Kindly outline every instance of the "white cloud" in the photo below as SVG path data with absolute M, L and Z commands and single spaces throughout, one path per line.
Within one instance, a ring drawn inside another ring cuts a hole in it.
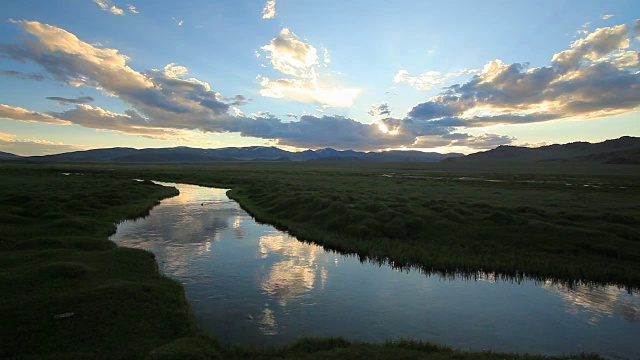
M 99 6 L 103 11 L 108 11 L 115 15 L 124 15 L 124 10 L 115 6 L 116 5 L 112 5 L 110 0 L 93 0 L 93 2 Z
M 301 40 L 297 35 L 287 28 L 284 29 L 266 45 L 260 48 L 266 53 L 266 58 L 270 60 L 271 66 L 282 74 L 291 76 L 290 78 L 272 79 L 260 75 L 261 95 L 266 97 L 281 98 L 287 98 L 302 102 L 314 102 L 335 107 L 351 107 L 354 100 L 360 93 L 360 89 L 344 88 L 334 85 L 324 83 L 319 76 L 319 60 L 317 48 Z
M 324 53 L 323 60 L 324 64 L 329 64 L 331 62 L 331 58 L 328 49 L 324 48 Z
M 276 9 L 275 11 L 276 1 L 274 0 L 268 0 L 265 5 L 262 12 L 262 18 L 265 19 L 271 19 L 275 17 L 276 15 Z
M 244 112 L 239 108 L 235 106 L 233 106 L 232 109 L 234 112 L 235 116 L 239 117 L 243 117 L 246 116 Z
M 611 18 L 615 16 L 611 14 L 604 14 L 600 16 L 601 19 L 606 20 L 610 19 Z
M 65 125 L 70 124 L 70 122 L 59 119 L 49 115 L 29 110 L 24 108 L 11 106 L 3 104 L 0 104 L 0 119 L 9 119 L 27 122 L 39 122 L 57 124 L 61 124 Z
M 15 138 L 16 136 L 16 135 L 5 133 L 0 132 L 0 140 L 5 141 L 9 141 Z
M 171 64 L 167 64 L 164 68 L 164 74 L 169 77 L 175 78 L 179 78 L 181 76 L 188 74 L 188 70 L 185 66 L 175 65 L 175 63 L 169 63 Z
M 619 25 L 611 27 L 600 28 L 571 43 L 568 49 L 553 55 L 550 66 L 529 68 L 528 64 L 506 64 L 499 60 L 492 60 L 484 66 L 483 71 L 466 83 L 453 85 L 439 95 L 413 107 L 404 126 L 410 127 L 414 133 L 445 127 L 453 128 L 478 127 L 500 124 L 519 124 L 548 121 L 566 118 L 589 119 L 631 112 L 640 109 L 640 76 L 637 50 L 630 50 L 629 26 Z
M 585 35 L 589 33 L 589 27 L 591 23 L 589 22 L 582 24 L 581 28 L 576 31 L 578 33 L 576 34 Z
M 262 96 L 276 98 L 286 98 L 307 103 L 314 102 L 339 108 L 349 107 L 353 105 L 353 101 L 360 93 L 360 89 L 342 88 L 338 88 L 326 86 L 319 86 L 315 81 L 307 81 L 296 79 L 283 79 L 271 80 L 263 76 L 260 83 L 262 87 L 260 93 Z
M 139 12 L 135 6 L 130 4 L 127 4 L 128 9 L 129 7 L 130 12 L 135 14 L 139 14 Z
M 270 60 L 273 67 L 284 74 L 299 77 L 315 77 L 313 65 L 317 65 L 319 61 L 316 48 L 311 45 L 300 40 L 298 36 L 287 28 L 283 28 L 279 34 L 268 44 L 260 48 L 267 53 L 267 58 Z
M 411 76 L 407 70 L 401 69 L 393 78 L 394 83 L 405 83 L 419 90 L 430 90 L 437 85 L 444 83 L 446 80 L 466 74 L 478 73 L 478 69 L 464 69 L 457 71 L 444 74 L 438 71 L 431 71 L 414 76 Z
M 15 135 L 0 133 L 0 151 L 11 153 L 23 156 L 35 156 L 62 153 L 73 151 L 86 150 L 90 148 L 82 145 L 70 145 L 59 142 L 54 142 L 38 139 L 17 139 Z
M 560 65 L 564 67 L 573 68 L 579 66 L 581 61 L 594 61 L 603 56 L 607 56 L 615 50 L 624 49 L 630 47 L 630 40 L 628 36 L 629 28 L 625 25 L 612 26 L 614 27 L 599 28 L 589 34 L 584 38 L 579 39 L 570 44 L 570 48 L 554 55 L 552 59 L 553 63 Z

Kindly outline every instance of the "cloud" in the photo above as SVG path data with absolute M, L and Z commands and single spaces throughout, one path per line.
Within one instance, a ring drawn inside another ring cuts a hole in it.
M 232 106 L 232 110 L 234 111 L 235 116 L 240 117 L 244 117 L 246 116 L 242 110 L 235 106 Z
M 274 0 L 268 0 L 265 5 L 262 12 L 262 18 L 265 19 L 271 19 L 275 17 L 276 15 L 276 9 L 275 11 L 276 1 Z
M 611 14 L 604 14 L 600 16 L 601 19 L 606 20 L 610 19 L 611 18 L 615 16 Z
M 233 97 L 223 97 L 222 100 L 226 102 L 227 102 L 228 105 L 237 106 L 241 106 L 245 105 L 249 103 L 250 99 L 248 99 L 243 95 L 237 95 Z
M 414 76 L 410 76 L 410 74 L 407 70 L 401 69 L 393 78 L 394 83 L 405 83 L 419 90 L 429 90 L 451 78 L 457 77 L 466 74 L 478 73 L 478 69 L 464 69 L 457 71 L 444 74 L 438 71 L 431 71 Z
M 127 4 L 128 9 L 129 7 L 130 12 L 135 14 L 139 14 L 139 12 L 136 7 L 130 4 Z
M 43 75 L 38 73 L 30 72 L 32 73 L 26 73 L 17 71 L 9 70 L 0 70 L 0 75 L 5 76 L 18 78 L 24 80 L 44 81 L 47 78 Z
M 114 113 L 104 109 L 85 104 L 79 104 L 74 108 L 61 112 L 51 112 L 47 115 L 78 125 L 89 128 L 117 131 L 123 133 L 164 140 L 185 138 L 188 134 L 184 130 L 150 124 L 147 120 L 134 110 L 128 110 L 123 114 Z
M 260 84 L 262 88 L 260 92 L 261 96 L 276 98 L 286 98 L 308 103 L 313 102 L 334 107 L 349 107 L 353 105 L 353 101 L 360 93 L 359 89 L 331 86 L 323 83 L 318 75 L 319 61 L 317 49 L 313 46 L 301 40 L 297 35 L 287 28 L 283 28 L 269 43 L 261 48 L 265 53 L 273 68 L 283 74 L 290 76 L 289 78 L 271 79 L 265 76 L 260 76 Z
M 329 53 L 328 49 L 324 48 L 323 51 L 323 61 L 325 65 L 329 65 L 327 64 L 331 63 L 331 57 Z
M 26 109 L 19 107 L 15 107 L 3 104 L 0 104 L 0 119 L 8 119 L 21 121 L 28 122 L 38 122 L 67 125 L 70 124 L 69 122 L 55 117 Z
M 259 118 L 252 121 L 247 128 L 241 130 L 242 135 L 271 139 L 277 139 L 277 144 L 302 148 L 313 148 L 332 147 L 338 149 L 348 149 L 377 150 L 381 148 L 396 147 L 408 144 L 412 144 L 415 140 L 415 136 L 398 134 L 394 136 L 383 133 L 376 124 L 364 124 L 349 118 L 338 116 L 325 116 L 319 117 L 311 115 L 301 115 L 299 121 L 284 123 L 274 118 L 267 119 Z
M 93 2 L 99 6 L 103 11 L 108 11 L 113 14 L 116 15 L 124 15 L 124 10 L 113 5 L 112 5 L 110 0 L 93 0 Z
M 207 121 L 214 121 L 218 116 L 226 115 L 230 105 L 224 102 L 223 96 L 211 90 L 209 84 L 194 78 L 187 78 L 188 68 L 170 63 L 162 70 L 152 70 L 142 73 L 134 70 L 127 65 L 128 58 L 114 49 L 97 47 L 82 41 L 72 34 L 60 28 L 36 22 L 17 21 L 17 23 L 34 38 L 19 45 L 0 44 L 0 52 L 20 61 L 30 60 L 39 64 L 59 82 L 76 86 L 86 86 L 102 90 L 107 95 L 116 96 L 153 120 L 150 126 L 158 127 L 196 129 L 205 126 Z M 242 98 L 235 98 L 232 102 L 237 104 Z
M 384 116 L 386 117 L 391 115 L 391 110 L 388 104 L 386 103 L 381 103 L 379 104 L 375 104 L 371 105 L 371 109 L 368 113 L 369 115 L 374 116 Z
M 467 133 L 449 133 L 447 134 L 438 136 L 436 135 L 431 135 L 419 137 L 417 142 L 413 147 L 420 148 L 460 147 L 465 147 L 476 150 L 480 150 L 491 149 L 501 145 L 508 145 L 513 143 L 515 139 L 508 136 L 487 133 L 475 136 Z
M 624 25 L 598 29 L 571 44 L 569 49 L 554 55 L 549 66 L 531 68 L 525 63 L 506 64 L 499 60 L 491 61 L 467 82 L 447 87 L 444 91 L 413 107 L 404 118 L 391 118 L 389 107 L 380 105 L 374 108 L 382 118 L 369 125 L 347 117 L 301 115 L 297 121 L 284 121 L 267 113 L 260 113 L 248 118 L 239 108 L 248 101 L 244 95 L 224 96 L 214 91 L 207 82 L 189 76 L 188 67 L 172 63 L 162 68 L 139 72 L 129 66 L 127 57 L 116 50 L 86 43 L 67 31 L 54 26 L 28 21 L 14 21 L 30 35 L 17 44 L 0 44 L 0 54 L 18 61 L 31 61 L 41 66 L 50 78 L 69 85 L 91 87 L 118 98 L 131 107 L 123 113 L 116 113 L 84 103 L 64 111 L 43 113 L 6 105 L 0 105 L 0 118 L 76 125 L 162 139 L 186 138 L 197 133 L 232 133 L 264 139 L 277 145 L 305 148 L 334 147 L 340 149 L 376 150 L 381 148 L 459 146 L 481 149 L 514 142 L 512 138 L 497 134 L 469 135 L 463 129 L 499 124 L 515 124 L 548 121 L 569 117 L 587 118 L 621 113 L 636 110 L 640 103 L 640 93 L 637 50 L 632 48 L 629 36 L 630 28 Z M 272 95 L 316 102 L 326 106 L 347 105 L 356 97 L 349 90 L 319 85 L 317 69 L 320 63 L 316 49 L 284 28 L 263 50 L 274 69 L 289 77 L 273 80 L 261 76 L 262 90 Z
M 7 152 L 23 156 L 34 156 L 52 154 L 63 153 L 73 151 L 86 150 L 90 147 L 79 145 L 70 145 L 58 142 L 53 142 L 37 139 L 16 139 L 16 135 L 0 133 L 0 151 Z
M 52 97 L 46 97 L 46 99 L 54 101 L 57 101 L 59 105 L 79 104 L 83 104 L 91 102 L 93 102 L 95 99 L 89 96 L 84 96 L 76 98 Z
M 315 69 L 312 67 L 319 62 L 316 48 L 311 45 L 300 40 L 297 35 L 287 28 L 283 28 L 279 34 L 270 41 L 270 43 L 260 48 L 267 53 L 267 58 L 270 59 L 273 68 L 284 74 L 299 77 L 310 78 L 314 77 Z
M 637 50 L 630 50 L 629 27 L 624 24 L 612 27 L 600 28 L 573 42 L 568 49 L 554 55 L 549 66 L 531 68 L 525 63 L 506 64 L 499 60 L 493 60 L 486 64 L 481 72 L 465 83 L 451 86 L 438 95 L 413 107 L 407 117 L 416 124 L 430 128 L 446 124 L 457 127 L 479 127 L 498 124 L 517 124 L 539 122 L 567 118 L 577 118 L 586 119 L 608 116 L 637 110 L 640 105 L 640 76 Z
M 0 141 L 10 141 L 10 140 L 15 138 L 16 136 L 12 134 L 4 133 L 0 132 Z
M 354 100 L 360 93 L 360 89 L 330 87 L 326 86 L 320 86 L 315 82 L 309 82 L 297 79 L 283 79 L 271 80 L 266 77 L 262 77 L 260 83 L 262 87 L 260 93 L 262 96 L 276 98 L 287 98 L 306 103 L 313 102 L 338 108 L 344 108 L 352 106 Z
M 576 33 L 581 35 L 585 35 L 589 33 L 589 26 L 592 24 L 589 22 L 585 23 L 576 31 Z
M 128 58 L 114 49 L 100 47 L 83 42 L 74 35 L 54 26 L 28 21 L 14 21 L 32 36 L 30 40 L 17 44 L 0 44 L 0 53 L 19 61 L 32 61 L 38 64 L 54 79 L 64 84 L 96 88 L 111 96 L 115 96 L 132 107 L 123 113 L 114 113 L 96 106 L 81 104 L 64 111 L 43 113 L 0 104 L 0 117 L 21 121 L 36 121 L 60 124 L 74 124 L 90 128 L 161 139 L 185 139 L 197 133 L 238 133 L 242 136 L 261 138 L 280 145 L 306 148 L 333 147 L 341 149 L 375 150 L 388 147 L 414 146 L 422 136 L 441 136 L 447 134 L 452 125 L 442 121 L 427 126 L 414 119 L 385 119 L 386 132 L 381 131 L 380 123 L 364 124 L 353 119 L 337 116 L 318 116 L 303 115 L 296 121 L 284 121 L 265 112 L 249 118 L 236 108 L 249 101 L 242 94 L 227 98 L 212 90 L 208 83 L 188 76 L 188 68 L 174 63 L 167 64 L 164 68 L 138 72 L 127 65 Z M 296 35 L 285 31 L 281 39 L 274 39 L 269 58 L 276 68 L 296 76 L 290 81 L 301 81 L 296 90 L 286 89 L 282 91 L 309 91 L 304 95 L 312 98 L 344 97 L 339 89 L 305 87 L 307 79 L 315 80 L 314 66 L 318 64 L 315 48 L 299 40 Z M 323 107 L 338 103 L 338 99 L 324 102 Z M 234 111 L 235 117 L 228 113 Z

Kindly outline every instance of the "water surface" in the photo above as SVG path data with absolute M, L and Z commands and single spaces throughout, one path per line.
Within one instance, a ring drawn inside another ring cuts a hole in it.
M 417 271 L 398 271 L 390 267 L 360 262 L 355 256 L 346 256 L 327 251 L 319 246 L 302 242 L 271 226 L 257 223 L 236 203 L 225 196 L 226 190 L 179 184 L 164 184 L 179 188 L 180 196 L 163 200 L 146 218 L 121 223 L 111 239 L 121 246 L 141 248 L 155 253 L 161 272 L 184 283 L 186 295 L 200 326 L 223 341 L 248 345 L 281 345 L 304 336 L 343 336 L 349 339 L 378 342 L 402 338 L 431 341 L 464 350 L 490 349 L 496 351 L 537 353 L 555 355 L 583 352 L 595 352 L 611 358 L 640 359 L 640 298 L 616 287 L 578 287 L 571 289 L 549 283 L 497 281 L 488 275 L 477 280 L 449 279 L 426 275 Z

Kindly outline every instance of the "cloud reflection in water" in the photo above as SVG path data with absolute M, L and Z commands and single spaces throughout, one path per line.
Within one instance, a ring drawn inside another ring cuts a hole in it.
M 262 277 L 261 284 L 264 293 L 277 301 L 280 306 L 285 306 L 294 299 L 299 298 L 313 289 L 316 284 L 317 277 L 321 279 L 321 283 L 326 283 L 327 272 L 316 264 L 316 256 L 324 251 L 320 246 L 311 246 L 302 242 L 293 242 L 282 234 L 272 234 L 259 237 L 259 251 L 261 259 L 266 259 L 270 256 L 276 255 L 281 260 L 271 265 L 267 273 Z
M 585 314 L 589 316 L 589 324 L 596 324 L 604 317 L 609 317 L 617 315 L 630 322 L 640 322 L 640 299 L 629 295 L 624 289 L 620 289 L 614 286 L 601 287 L 597 286 L 592 287 L 588 286 L 580 285 L 572 289 L 546 282 L 542 287 L 558 295 L 565 301 L 567 306 L 566 311 L 573 315 Z
M 181 184 L 179 196 L 166 199 L 162 201 L 162 206 L 154 208 L 149 216 L 143 222 L 135 221 L 126 221 L 120 224 L 117 233 L 110 238 L 120 246 L 138 248 L 150 251 L 155 254 L 162 272 L 170 276 L 188 280 L 191 276 L 189 266 L 195 259 L 211 251 L 211 243 L 220 240 L 220 234 L 232 228 L 236 238 L 241 239 L 244 235 L 241 225 L 242 217 L 235 202 L 227 201 L 217 201 L 213 199 L 226 197 L 224 189 L 213 189 Z M 159 183 L 168 186 L 174 185 L 170 183 Z

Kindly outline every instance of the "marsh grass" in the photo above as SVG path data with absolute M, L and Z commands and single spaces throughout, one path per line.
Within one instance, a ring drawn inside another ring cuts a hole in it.
M 525 275 L 620 284 L 636 288 L 640 283 L 639 196 L 637 171 L 627 167 L 563 169 L 542 173 L 540 169 L 463 169 L 421 164 L 295 164 L 255 163 L 195 165 L 37 164 L 8 163 L 0 166 L 0 358 L 73 359 L 214 359 L 218 358 L 299 359 L 333 358 L 518 359 L 538 359 L 543 357 L 480 352 L 466 353 L 425 343 L 406 341 L 383 344 L 367 344 L 338 339 L 304 339 L 283 348 L 251 349 L 222 345 L 198 331 L 179 284 L 160 275 L 152 253 L 117 247 L 107 239 L 119 221 L 145 215 L 160 199 L 177 194 L 175 189 L 129 180 L 139 178 L 232 188 L 229 194 L 258 219 L 289 230 L 292 234 L 334 250 L 356 254 L 364 261 L 391 262 L 399 267 L 414 266 L 444 274 L 488 272 L 517 279 Z M 569 187 L 563 184 L 568 181 L 607 184 L 601 187 Z M 458 180 L 470 174 L 503 182 Z M 583 355 L 573 358 L 590 359 L 598 357 Z M 393 172 L 401 176 L 381 176 Z
M 0 174 L 0 235 L 0 343 L 0 358 L 118 358 L 141 358 L 154 348 L 183 335 L 193 334 L 195 329 L 181 285 L 160 275 L 153 255 L 143 251 L 117 247 L 106 238 L 115 230 L 115 222 L 143 215 L 160 199 L 178 194 L 176 189 L 93 175 L 64 176 L 56 172 L 30 170 L 18 171 L 4 169 Z

